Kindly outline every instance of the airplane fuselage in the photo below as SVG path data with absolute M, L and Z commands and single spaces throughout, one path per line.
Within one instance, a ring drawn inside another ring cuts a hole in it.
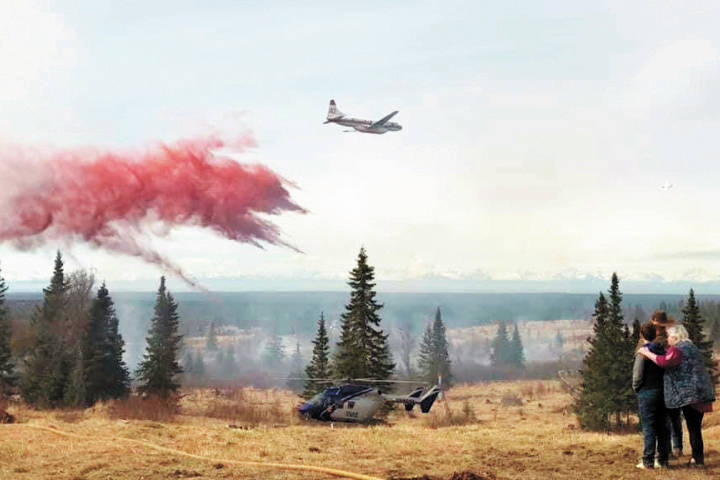
M 370 126 L 374 123 L 369 120 L 342 117 L 337 119 L 329 119 L 324 123 L 334 123 L 355 129 L 354 130 L 366 133 L 383 134 L 389 131 L 398 131 L 403 128 L 399 124 L 392 122 L 388 122 L 381 126 L 375 127 Z

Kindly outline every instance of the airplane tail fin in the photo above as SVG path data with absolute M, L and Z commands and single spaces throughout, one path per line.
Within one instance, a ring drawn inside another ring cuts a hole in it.
M 330 100 L 327 118 L 328 121 L 334 120 L 345 116 L 345 114 L 343 113 L 338 109 L 334 100 Z

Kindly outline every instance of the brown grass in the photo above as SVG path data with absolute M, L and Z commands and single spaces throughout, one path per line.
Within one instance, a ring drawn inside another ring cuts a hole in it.
M 571 399 L 556 382 L 518 381 L 454 386 L 427 416 L 399 408 L 390 413 L 385 423 L 370 426 L 297 421 L 290 408 L 298 401 L 291 393 L 277 390 L 186 391 L 173 422 L 119 417 L 110 403 L 76 414 L 32 410 L 12 403 L 7 409 L 24 424 L 0 425 L 0 478 L 12 480 L 57 479 L 61 480 L 142 479 L 202 478 L 207 479 L 330 479 L 329 475 L 313 472 L 295 472 L 252 466 L 238 466 L 227 462 L 244 460 L 326 466 L 383 478 L 411 478 L 426 475 L 432 479 L 448 480 L 454 472 L 473 472 L 500 479 L 649 479 L 690 480 L 720 478 L 720 413 L 708 414 L 703 425 L 708 469 L 701 471 L 681 467 L 678 460 L 671 461 L 674 468 L 664 472 L 642 472 L 635 469 L 642 443 L 639 433 L 607 434 L 579 431 L 575 417 L 566 412 Z M 134 440 L 210 458 L 204 460 L 139 446 Z M 80 436 L 70 439 L 29 426 L 50 427 Z M 502 405 L 503 397 L 518 396 L 523 405 Z M 253 428 L 228 428 L 228 424 L 249 425 Z M 466 421 L 453 424 L 454 419 L 466 417 Z

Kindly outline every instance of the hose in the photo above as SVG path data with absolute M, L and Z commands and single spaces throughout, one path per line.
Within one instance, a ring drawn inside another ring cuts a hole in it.
M 384 480 L 380 478 L 326 467 L 308 465 L 250 461 L 221 459 L 198 455 L 175 449 L 162 446 L 145 441 L 115 436 L 110 438 L 112 438 L 144 446 L 159 451 L 201 460 L 205 460 L 220 463 L 235 465 L 240 465 L 261 467 L 285 470 L 308 471 L 323 473 L 334 476 L 359 480 Z M 65 432 L 58 429 L 29 424 L 13 424 L 6 427 L 26 427 L 49 432 L 63 437 L 72 438 L 83 440 L 90 440 L 94 437 Z

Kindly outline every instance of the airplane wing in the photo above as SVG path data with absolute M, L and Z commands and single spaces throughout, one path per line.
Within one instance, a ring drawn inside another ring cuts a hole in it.
M 368 128 L 372 129 L 373 128 L 381 127 L 382 126 L 386 123 L 400 111 L 395 111 L 377 121 L 371 124 Z

